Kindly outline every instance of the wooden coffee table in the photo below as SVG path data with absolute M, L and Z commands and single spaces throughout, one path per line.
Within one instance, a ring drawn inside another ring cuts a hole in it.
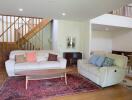
M 45 70 L 38 70 L 24 71 L 15 72 L 16 75 L 25 76 L 26 76 L 26 81 L 25 86 L 26 90 L 28 86 L 28 81 L 31 80 L 36 80 L 49 79 L 56 78 L 60 77 L 62 79 L 63 76 L 65 79 L 65 83 L 67 86 L 67 75 L 66 75 L 68 71 L 69 73 L 69 70 L 65 69 L 47 69 Z

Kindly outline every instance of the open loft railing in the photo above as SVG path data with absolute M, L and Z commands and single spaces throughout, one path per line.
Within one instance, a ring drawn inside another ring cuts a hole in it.
M 128 5 L 124 6 L 116 10 L 111 11 L 110 14 L 119 15 L 121 16 L 132 17 L 132 6 L 131 5 Z

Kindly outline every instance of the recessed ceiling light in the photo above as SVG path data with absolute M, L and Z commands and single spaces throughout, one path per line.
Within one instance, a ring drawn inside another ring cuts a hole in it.
M 19 8 L 19 11 L 22 12 L 24 10 L 21 8 Z
M 62 13 L 62 16 L 65 16 L 66 14 L 67 13 Z

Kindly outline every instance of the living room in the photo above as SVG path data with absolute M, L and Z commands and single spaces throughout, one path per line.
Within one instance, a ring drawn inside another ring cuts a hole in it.
M 132 35 L 132 15 L 131 11 L 132 11 L 131 1 L 128 0 L 124 1 L 121 0 L 117 1 L 109 1 L 101 0 L 103 1 L 93 0 L 89 1 L 85 0 L 83 2 L 80 0 L 72 0 L 74 1 L 66 0 L 59 1 L 55 0 L 35 1 L 30 0 L 24 1 L 16 1 L 18 0 L 10 1 L 5 0 L 1 1 L 0 8 L 0 14 L 1 12 L 0 21 L 0 70 L 1 68 L 0 75 L 0 100 L 18 100 L 16 99 L 26 100 L 89 100 L 87 99 L 94 100 L 112 100 L 131 100 L 132 98 L 131 94 L 132 90 L 132 64 L 131 62 L 132 48 L 130 44 L 132 41 L 131 39 Z M 96 58 L 96 62 L 94 61 Z

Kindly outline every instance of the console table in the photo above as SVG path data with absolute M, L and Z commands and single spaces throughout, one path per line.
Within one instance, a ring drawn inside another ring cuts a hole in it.
M 64 51 L 63 56 L 67 61 L 67 66 L 70 66 L 77 65 L 77 61 L 78 59 L 82 59 L 82 53 L 80 52 L 65 52 Z

